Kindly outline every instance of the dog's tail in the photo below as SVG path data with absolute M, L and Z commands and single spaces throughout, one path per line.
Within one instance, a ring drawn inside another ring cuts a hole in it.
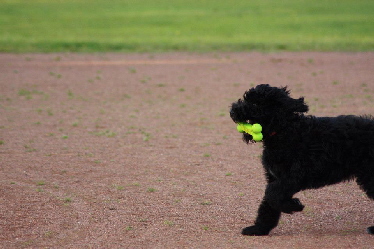
M 374 226 L 370 226 L 372 227 L 368 227 L 367 230 L 368 233 L 374 235 Z

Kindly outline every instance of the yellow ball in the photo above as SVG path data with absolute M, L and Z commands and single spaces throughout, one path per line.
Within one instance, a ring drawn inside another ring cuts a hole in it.
M 254 141 L 261 141 L 263 139 L 263 135 L 260 133 L 256 134 L 253 134 L 252 136 Z
M 243 128 L 241 124 L 238 124 L 237 127 L 238 132 L 243 133 L 244 132 Z
M 262 126 L 259 124 L 253 124 L 252 129 L 253 132 L 256 133 L 260 133 L 262 130 Z

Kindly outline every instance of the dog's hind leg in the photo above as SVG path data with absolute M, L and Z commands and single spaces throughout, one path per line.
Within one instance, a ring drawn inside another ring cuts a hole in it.
M 281 211 L 288 214 L 292 214 L 295 212 L 299 212 L 303 211 L 304 207 L 304 206 L 300 201 L 298 198 L 291 198 L 293 199 L 284 200 L 281 205 Z
M 365 173 L 367 174 L 361 174 L 357 176 L 357 182 L 358 184 L 361 188 L 366 193 L 368 197 L 374 200 L 374 176 L 372 172 L 369 168 L 368 172 Z M 370 234 L 374 235 L 374 226 L 372 226 L 367 228 L 367 232 Z
M 372 172 L 366 172 L 366 174 L 362 173 L 364 174 L 357 175 L 357 183 L 361 188 L 367 195 L 370 198 L 374 200 L 374 176 Z M 374 172 L 374 169 L 373 170 Z
M 304 209 L 304 205 L 300 201 L 298 198 L 292 198 L 293 195 L 299 191 L 299 189 L 292 185 L 285 182 L 273 181 L 267 185 L 265 193 L 265 200 L 275 209 L 288 214 L 291 214 L 295 212 L 300 212 Z
M 255 224 L 254 226 L 247 227 L 242 230 L 242 234 L 244 235 L 253 236 L 259 236 L 268 235 L 270 231 L 278 225 L 279 220 L 281 216 L 281 211 L 273 209 L 266 200 L 263 200 L 259 207 L 258 211 L 258 215 L 256 219 Z
M 300 201 L 298 198 L 292 198 L 293 195 L 299 191 L 295 190 L 287 191 L 287 188 L 283 188 L 282 186 L 287 184 L 280 184 L 275 177 L 270 171 L 266 171 L 265 174 L 268 183 L 267 188 L 265 193 L 265 197 L 271 205 L 275 208 L 279 209 L 283 212 L 289 214 L 296 212 L 300 212 L 304 209 L 304 205 Z M 289 189 L 293 189 L 290 186 Z M 284 191 L 278 191 L 282 189 Z

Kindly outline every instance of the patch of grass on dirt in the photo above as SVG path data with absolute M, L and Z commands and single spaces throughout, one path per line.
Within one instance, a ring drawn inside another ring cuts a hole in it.
M 120 185 L 115 185 L 117 184 L 113 185 L 116 190 L 124 190 L 125 189 L 124 186 Z
M 30 91 L 30 90 L 25 89 L 21 89 L 18 91 L 18 95 L 25 98 L 25 99 L 29 100 L 33 99 L 33 96 L 37 95 L 44 96 L 45 101 L 46 100 L 50 97 L 48 95 L 41 91 L 35 90 L 35 89 Z
M 44 186 L 46 184 L 45 181 L 37 181 L 36 184 L 38 186 Z
M 49 116 L 53 116 L 54 114 L 52 110 L 53 109 L 47 109 L 47 115 Z
M 58 79 L 62 78 L 62 75 L 57 73 L 51 72 L 50 71 L 49 75 L 54 77 Z
M 205 200 L 200 203 L 202 205 L 212 205 L 212 202 L 208 200 Z
M 30 99 L 32 98 L 31 93 L 31 91 L 23 89 L 21 89 L 18 91 L 18 95 L 20 96 L 24 96 L 27 98 L 25 99 Z
M 172 226 L 175 225 L 175 222 L 169 220 L 165 220 L 164 223 L 164 224 L 168 226 Z
M 116 137 L 117 135 L 117 133 L 109 130 L 103 130 L 105 131 L 101 131 L 91 132 L 91 134 L 98 136 L 105 136 L 109 138 Z
M 131 67 L 127 69 L 129 70 L 128 71 L 133 74 L 137 73 L 137 72 L 136 68 Z
M 68 205 L 73 202 L 73 199 L 70 197 L 66 197 L 62 200 L 64 204 L 64 205 Z
M 143 131 L 141 131 L 141 133 L 143 136 L 143 141 L 147 142 L 148 141 L 151 139 L 151 134 L 147 132 Z
M 75 96 L 73 92 L 69 89 L 67 93 L 69 99 L 73 99 Z
M 148 187 L 147 192 L 152 193 L 157 192 L 157 189 L 153 188 L 149 188 Z
M 26 152 L 35 152 L 38 150 L 31 145 L 26 144 L 27 145 L 24 145 L 25 150 L 26 148 Z

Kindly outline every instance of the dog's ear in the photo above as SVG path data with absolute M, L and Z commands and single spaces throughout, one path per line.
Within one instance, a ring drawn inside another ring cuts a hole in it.
M 286 93 L 287 96 L 291 95 L 290 94 L 290 89 L 289 91 L 287 86 L 284 87 L 280 87 L 281 90 Z
M 290 99 L 289 107 L 292 112 L 297 113 L 303 113 L 308 112 L 309 108 L 307 104 L 305 103 L 304 98 L 305 97 L 301 97 L 298 99 L 294 99 L 290 98 L 289 101 Z
M 301 97 L 297 99 L 294 99 L 290 97 L 290 90 L 288 90 L 287 86 L 279 88 L 287 95 L 287 102 L 286 104 L 290 111 L 294 113 L 301 113 L 308 112 L 309 108 L 307 104 L 305 103 L 304 98 L 305 97 Z

